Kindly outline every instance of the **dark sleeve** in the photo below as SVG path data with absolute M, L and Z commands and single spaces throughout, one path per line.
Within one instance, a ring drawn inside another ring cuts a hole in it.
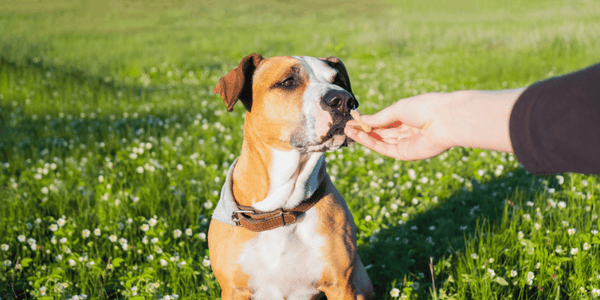
M 532 174 L 543 175 L 554 173 L 573 172 L 588 174 L 600 174 L 600 63 L 576 72 L 538 82 L 528 87 L 515 103 L 510 116 L 509 131 L 513 149 L 518 161 Z

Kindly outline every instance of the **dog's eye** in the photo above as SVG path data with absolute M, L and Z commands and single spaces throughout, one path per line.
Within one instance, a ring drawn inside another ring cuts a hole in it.
M 289 77 L 284 80 L 285 81 L 280 82 L 280 84 L 278 85 L 285 87 L 293 87 L 296 83 L 294 78 L 293 77 Z

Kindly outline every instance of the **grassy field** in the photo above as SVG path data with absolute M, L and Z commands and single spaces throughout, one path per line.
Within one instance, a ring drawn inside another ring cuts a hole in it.
M 218 299 L 221 291 L 209 267 L 206 230 L 228 167 L 240 152 L 244 109 L 240 105 L 231 114 L 212 91 L 217 81 L 252 51 L 267 57 L 281 55 L 339 56 L 345 63 L 363 113 L 373 113 L 401 98 L 432 91 L 445 92 L 463 89 L 499 89 L 520 87 L 548 77 L 576 70 L 600 61 L 600 3 L 592 0 L 478 1 L 351 1 L 344 4 L 315 1 L 222 1 L 218 3 L 183 1 L 24 1 L 0 0 L 0 243 L 0 299 Z M 571 174 L 539 177 L 528 174 L 512 155 L 458 147 L 436 158 L 418 162 L 396 162 L 356 145 L 326 155 L 329 173 L 347 201 L 357 223 L 360 254 L 375 288 L 376 299 L 579 299 L 600 296 L 599 177 Z

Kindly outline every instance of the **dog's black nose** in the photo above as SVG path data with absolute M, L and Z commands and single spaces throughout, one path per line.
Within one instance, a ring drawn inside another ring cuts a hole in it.
M 347 114 L 353 109 L 358 108 L 358 102 L 351 94 L 346 91 L 342 90 L 331 90 L 325 94 L 325 95 L 322 99 L 323 104 L 327 107 L 330 107 L 333 111 L 335 113 Z

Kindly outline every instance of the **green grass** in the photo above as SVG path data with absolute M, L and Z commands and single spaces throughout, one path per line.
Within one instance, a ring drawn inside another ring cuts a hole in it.
M 184 299 L 218 299 L 221 292 L 207 263 L 206 229 L 228 166 L 240 152 L 244 109 L 240 105 L 230 114 L 212 90 L 217 80 L 249 53 L 256 52 L 265 56 L 284 55 L 339 56 L 347 66 L 362 113 L 373 113 L 401 98 L 425 92 L 523 87 L 538 80 L 576 70 L 600 61 L 600 4 L 594 1 L 354 1 L 344 5 L 314 1 L 231 1 L 195 4 L 183 1 L 140 2 L 130 1 L 2 1 L 0 12 L 0 186 L 0 299 L 71 299 L 84 294 L 90 299 L 165 299 L 168 294 Z M 329 173 L 349 205 L 357 223 L 359 252 L 373 283 L 377 299 L 403 295 L 415 299 L 588 299 L 600 285 L 598 218 L 599 177 L 574 174 L 534 177 L 521 168 L 512 155 L 458 147 L 436 158 L 419 162 L 397 162 L 355 145 L 327 155 Z M 534 276 L 530 285 L 527 278 L 530 271 Z

